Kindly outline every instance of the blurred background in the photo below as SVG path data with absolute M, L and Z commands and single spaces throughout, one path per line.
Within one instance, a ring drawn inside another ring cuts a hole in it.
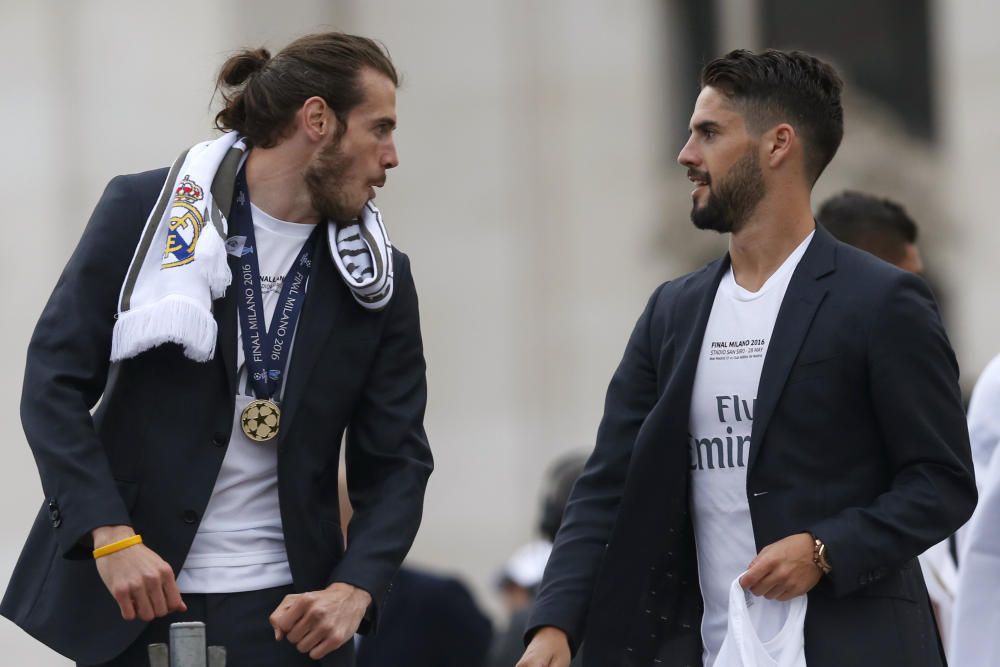
M 275 51 L 300 34 L 330 29 L 360 33 L 384 41 L 402 75 L 397 141 L 401 162 L 377 199 L 395 244 L 411 256 L 419 291 L 430 389 L 426 424 L 438 466 L 429 485 L 424 522 L 408 562 L 461 576 L 483 607 L 503 624 L 496 574 L 515 548 L 535 538 L 543 474 L 557 455 L 591 448 L 606 387 L 636 317 L 654 287 L 725 252 L 725 238 L 694 230 L 688 219 L 690 185 L 674 158 L 684 142 L 701 64 L 731 48 L 802 48 L 833 62 L 845 80 L 846 136 L 841 150 L 817 186 L 814 203 L 849 187 L 901 201 L 921 228 L 920 245 L 961 363 L 965 392 L 1000 346 L 1000 322 L 994 292 L 1000 226 L 991 218 L 1000 134 L 997 24 L 1000 4 L 986 0 L 501 0 L 175 1 L 152 3 L 100 0 L 80 2 L 0 0 L 0 127 L 3 131 L 2 228 L 18 242 L 0 245 L 5 287 L 0 289 L 8 361 L 0 389 L 0 587 L 2 591 L 43 494 L 16 415 L 26 346 L 35 321 L 104 186 L 115 175 L 166 166 L 184 147 L 215 135 L 213 88 L 217 68 L 235 48 L 264 45 Z M 0 629 L 3 664 L 69 665 L 3 620 Z

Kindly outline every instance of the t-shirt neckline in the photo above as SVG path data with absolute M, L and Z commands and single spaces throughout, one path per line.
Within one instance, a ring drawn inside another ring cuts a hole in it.
M 771 291 L 775 286 L 786 282 L 804 255 L 815 234 L 815 228 L 789 255 L 781 265 L 765 282 L 757 292 L 748 291 L 736 282 L 731 263 L 723 278 L 722 287 L 727 291 L 729 296 L 738 300 L 748 302 L 761 298 Z
M 290 222 L 276 218 L 257 206 L 251 201 L 250 203 L 253 222 L 254 222 L 255 228 L 267 230 L 266 231 L 294 238 L 307 239 L 315 227 L 315 224 Z

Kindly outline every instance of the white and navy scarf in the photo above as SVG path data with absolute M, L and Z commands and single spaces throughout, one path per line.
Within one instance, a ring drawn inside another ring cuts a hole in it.
M 171 169 L 157 201 L 149 215 L 121 290 L 111 348 L 111 362 L 134 357 L 142 352 L 170 341 L 181 345 L 186 357 L 202 363 L 213 358 L 218 330 L 212 311 L 212 301 L 223 296 L 232 281 L 224 240 L 229 235 L 226 217 L 231 201 L 236 173 L 247 151 L 247 145 L 237 133 L 229 131 L 214 141 L 199 143 L 180 156 Z M 380 310 L 388 304 L 393 292 L 392 247 L 379 210 L 369 201 L 359 218 L 345 224 L 328 223 L 329 253 L 357 303 L 368 310 Z
M 347 224 L 339 225 L 336 232 L 335 248 L 331 246 L 331 255 L 343 279 L 351 289 L 354 298 L 365 308 L 380 309 L 390 300 L 393 290 L 393 273 L 392 248 L 379 211 L 370 200 L 366 205 L 361 217 Z

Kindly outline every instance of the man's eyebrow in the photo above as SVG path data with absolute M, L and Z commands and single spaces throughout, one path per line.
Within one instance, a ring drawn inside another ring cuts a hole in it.
M 715 121 L 707 120 L 696 123 L 692 128 L 693 131 L 697 131 L 701 133 L 712 132 L 717 132 L 721 129 L 721 125 Z
M 373 126 L 383 125 L 387 125 L 394 129 L 395 129 L 397 124 L 395 119 L 390 117 L 382 117 L 375 119 L 372 123 Z

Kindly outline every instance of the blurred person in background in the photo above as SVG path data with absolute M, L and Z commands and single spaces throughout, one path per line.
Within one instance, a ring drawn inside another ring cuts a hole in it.
M 355 635 L 358 667 L 484 667 L 493 635 L 492 623 L 479 607 L 467 586 L 456 577 L 428 572 L 404 563 L 395 576 L 382 605 L 377 632 L 366 635 Z M 340 522 L 345 542 L 349 542 L 349 532 L 353 511 L 350 501 L 348 481 L 341 470 L 340 481 Z
M 997 593 L 1000 588 L 1000 457 L 996 454 L 1000 440 L 1000 356 L 996 356 L 986 367 L 980 376 L 972 393 L 968 411 L 968 419 L 973 458 L 980 495 L 979 504 L 971 520 L 958 534 L 960 555 L 957 587 L 950 631 L 949 660 L 957 667 L 994 667 L 1000 664 L 1000 604 Z
M 383 605 L 377 632 L 357 636 L 357 667 L 481 667 L 485 665 L 493 636 L 492 622 L 480 608 L 468 587 L 458 577 L 427 571 L 404 563 L 394 578 Z
M 906 271 L 921 274 L 924 270 L 923 261 L 917 244 L 918 236 L 917 225 L 901 205 L 891 200 L 856 191 L 846 191 L 824 201 L 819 208 L 816 217 L 825 228 L 837 239 L 871 254 Z
M 226 60 L 218 79 L 225 106 L 215 119 L 223 135 L 185 151 L 172 168 L 114 178 L 108 186 L 36 325 L 27 355 L 20 414 L 46 496 L 4 596 L 0 611 L 36 638 L 82 665 L 148 665 L 146 645 L 166 641 L 171 621 L 206 622 L 208 643 L 225 646 L 232 666 L 354 665 L 353 634 L 377 623 L 383 596 L 417 533 L 432 458 L 423 427 L 426 385 L 416 293 L 406 256 L 391 246 L 380 214 L 370 201 L 398 161 L 394 140 L 397 73 L 384 48 L 368 38 L 328 32 L 297 39 L 272 58 L 267 49 L 245 50 Z M 340 443 L 346 430 L 347 473 L 356 510 L 346 551 L 340 535 L 337 492 Z M 180 59 L 177 75 L 190 75 Z
M 551 465 L 544 480 L 538 524 L 538 530 L 541 538 L 523 545 L 514 552 L 504 565 L 498 579 L 498 587 L 508 619 L 506 629 L 496 635 L 490 656 L 489 667 L 512 667 L 524 651 L 523 637 L 530 611 L 558 530 L 573 486 L 582 471 L 587 458 L 585 454 L 573 452 L 556 459 Z M 578 652 L 573 664 L 582 665 L 582 654 Z
M 609 388 L 596 446 L 574 488 L 530 620 L 520 667 L 566 667 L 575 648 L 585 644 L 584 665 L 712 665 L 726 635 L 731 584 L 743 588 L 754 633 L 766 642 L 787 624 L 790 600 L 809 595 L 803 630 L 793 629 L 810 667 L 941 667 L 944 658 L 916 556 L 956 530 L 972 513 L 976 499 L 957 365 L 931 294 L 923 281 L 836 240 L 812 218 L 812 187 L 838 149 L 843 131 L 840 79 L 829 65 L 805 53 L 768 50 L 760 54 L 736 50 L 707 64 L 679 162 L 694 182 L 692 220 L 697 227 L 729 234 L 729 253 L 705 268 L 662 285 L 654 292 L 633 331 Z
M 923 275 L 924 266 L 918 246 L 918 227 L 902 205 L 889 199 L 857 191 L 847 191 L 829 198 L 820 205 L 816 219 L 840 241 L 861 249 L 903 270 Z M 943 646 L 947 652 L 958 575 L 954 534 L 947 539 L 933 546 L 918 557 L 931 600 Z

